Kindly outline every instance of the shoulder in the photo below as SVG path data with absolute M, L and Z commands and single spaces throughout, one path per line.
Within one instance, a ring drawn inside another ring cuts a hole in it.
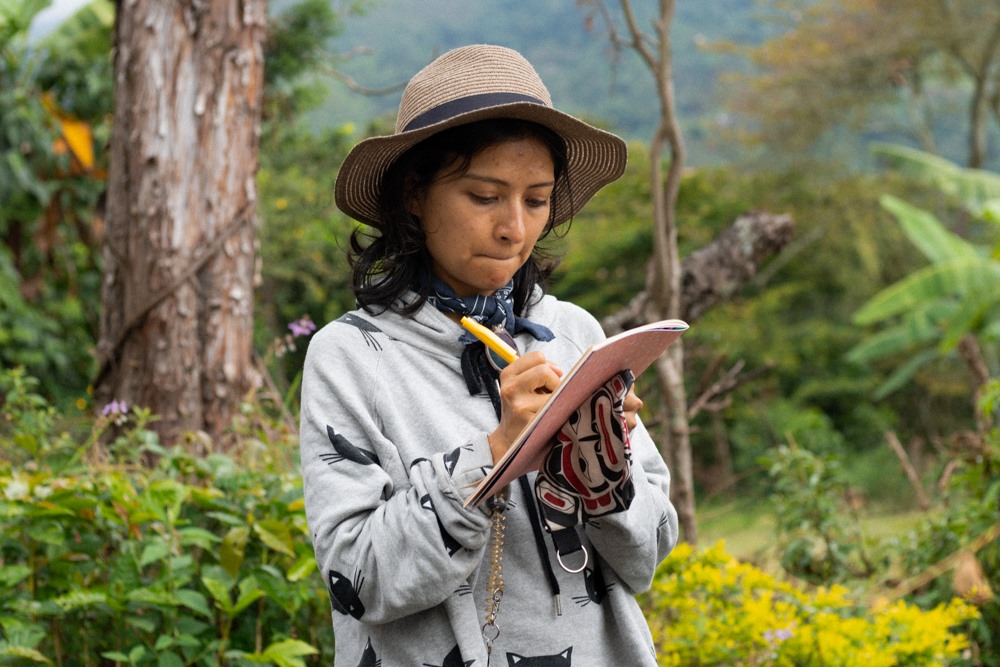
M 598 320 L 588 311 L 573 303 L 561 300 L 552 295 L 546 294 L 536 301 L 527 311 L 526 316 L 530 319 L 537 321 L 550 327 L 557 335 L 566 337 L 578 343 L 583 348 L 602 340 L 606 337 Z
M 306 365 L 326 365 L 347 366 L 365 362 L 379 355 L 392 337 L 387 334 L 382 323 L 383 315 L 356 310 L 344 314 L 327 324 L 314 334 L 308 346 L 306 357 Z

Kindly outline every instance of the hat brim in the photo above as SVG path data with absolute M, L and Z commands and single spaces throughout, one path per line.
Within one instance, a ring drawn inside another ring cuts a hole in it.
M 450 127 L 493 118 L 507 118 L 531 121 L 547 127 L 561 136 L 566 143 L 569 192 L 557 192 L 554 222 L 559 224 L 573 217 L 600 188 L 620 177 L 628 161 L 626 144 L 618 137 L 550 107 L 526 102 L 516 102 L 470 111 L 419 129 L 394 135 L 368 138 L 357 144 L 346 157 L 336 179 L 335 200 L 338 207 L 354 219 L 377 228 L 381 227 L 379 216 L 379 191 L 385 173 L 396 159 L 419 142 Z

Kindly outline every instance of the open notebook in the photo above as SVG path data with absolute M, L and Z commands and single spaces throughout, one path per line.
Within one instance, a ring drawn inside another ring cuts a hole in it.
M 542 408 L 525 428 L 513 445 L 478 486 L 466 502 L 466 506 L 476 506 L 518 477 L 540 467 L 548 450 L 547 445 L 573 412 L 603 384 L 618 372 L 628 369 L 637 377 L 672 343 L 689 327 L 685 322 L 678 320 L 665 320 L 630 329 L 591 346 L 564 376 L 560 384 Z

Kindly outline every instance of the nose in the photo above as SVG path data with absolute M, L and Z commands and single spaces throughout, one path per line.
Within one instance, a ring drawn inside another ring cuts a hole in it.
M 496 234 L 498 239 L 510 243 L 520 243 L 524 241 L 525 235 L 525 225 L 527 213 L 523 204 L 516 202 L 512 203 L 503 211 L 496 227 Z

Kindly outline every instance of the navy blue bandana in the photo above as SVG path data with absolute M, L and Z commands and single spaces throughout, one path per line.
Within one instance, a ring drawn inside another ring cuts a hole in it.
M 440 311 L 466 316 L 490 328 L 501 326 L 513 335 L 525 332 L 540 341 L 549 341 L 554 339 L 554 333 L 546 327 L 517 316 L 513 313 L 513 280 L 492 295 L 484 296 L 459 297 L 450 286 L 435 276 L 431 276 L 431 291 L 427 300 Z M 476 338 L 466 331 L 461 338 L 466 343 L 476 342 Z
M 501 328 L 510 334 L 527 332 L 537 340 L 549 341 L 555 338 L 554 332 L 545 327 L 513 314 L 512 281 L 492 295 L 485 296 L 459 297 L 451 287 L 435 276 L 431 276 L 430 293 L 427 298 L 428 302 L 442 312 L 466 316 L 491 329 Z M 462 373 L 470 394 L 474 395 L 484 391 L 490 398 L 498 418 L 501 412 L 498 377 L 499 366 L 489 359 L 490 351 L 470 333 L 464 332 L 460 339 L 465 345 L 461 358 Z

